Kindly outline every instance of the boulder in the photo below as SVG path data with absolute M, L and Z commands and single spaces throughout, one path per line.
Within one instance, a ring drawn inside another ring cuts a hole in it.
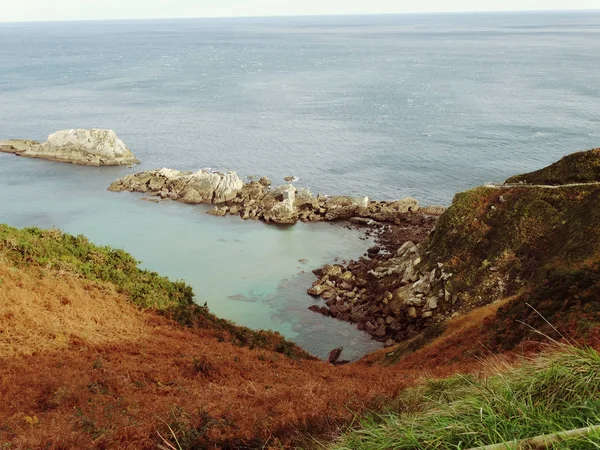
M 344 220 L 348 220 L 356 216 L 360 216 L 359 212 L 367 207 L 369 203 L 368 197 L 360 198 L 353 198 L 345 196 L 334 196 L 326 199 L 324 206 L 323 206 L 326 212 L 325 216 L 328 221 Z
M 340 348 L 333 349 L 330 353 L 328 358 L 328 362 L 332 364 L 335 364 L 339 359 L 343 350 L 343 347 L 338 347 Z
M 344 273 L 344 267 L 340 265 L 326 265 L 319 269 L 315 269 L 313 272 L 319 276 L 324 277 L 326 276 L 330 278 L 336 278 L 340 276 Z M 348 272 L 351 276 L 352 276 L 352 272 Z
M 322 299 L 326 300 L 330 299 L 336 295 L 334 291 L 328 289 L 322 291 L 321 296 Z
M 425 311 L 430 311 L 438 308 L 438 302 L 437 298 L 433 297 L 429 297 L 431 298 L 428 298 L 423 309 Z
M 221 177 L 220 174 L 203 171 L 198 171 L 190 176 L 187 185 L 180 194 L 179 198 L 182 202 L 192 204 L 209 203 L 213 203 L 215 192 L 221 181 Z
M 376 333 L 377 327 L 371 323 L 371 321 L 369 321 L 364 324 L 364 329 L 367 333 L 372 334 Z
M 267 222 L 271 222 L 283 224 L 294 224 L 298 219 L 298 211 L 294 204 L 296 191 L 293 185 L 286 185 L 280 186 L 270 191 L 261 201 L 261 205 L 264 209 L 262 217 Z
M 322 285 L 316 285 L 308 289 L 307 293 L 312 296 L 317 297 L 321 296 L 322 293 L 326 291 L 331 289 L 330 287 Z
M 398 213 L 415 212 L 419 211 L 419 202 L 415 199 L 411 197 L 406 197 L 406 198 L 390 203 L 390 207 Z
M 224 203 L 229 201 L 236 197 L 243 187 L 244 184 L 235 171 L 231 171 L 222 175 L 218 185 L 214 191 L 213 203 Z
M 136 164 L 140 162 L 117 136 L 113 130 L 97 130 L 73 129 L 59 131 L 50 135 L 45 143 L 31 146 L 18 154 L 24 157 L 38 158 L 81 165 L 100 166 Z

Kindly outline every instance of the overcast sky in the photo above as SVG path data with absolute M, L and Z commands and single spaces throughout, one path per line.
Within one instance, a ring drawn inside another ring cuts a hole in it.
M 553 10 L 600 9 L 600 0 L 220 0 L 0 0 L 0 21 L 48 21 L 63 20 L 173 18 L 255 16 L 350 14 L 481 11 Z

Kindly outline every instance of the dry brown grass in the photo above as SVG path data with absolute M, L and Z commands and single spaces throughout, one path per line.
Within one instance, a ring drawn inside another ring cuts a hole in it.
M 31 355 L 41 352 L 55 351 L 67 348 L 74 341 L 84 341 L 89 344 L 98 344 L 138 339 L 148 333 L 144 314 L 132 308 L 126 297 L 116 293 L 112 287 L 84 281 L 68 276 L 62 276 L 44 272 L 40 270 L 25 272 L 0 264 L 0 358 L 23 355 Z
M 512 365 L 521 361 L 523 356 L 530 356 L 544 350 L 554 343 L 552 339 L 542 336 L 540 340 L 532 341 L 523 341 L 510 350 L 503 351 L 496 348 L 490 348 L 491 327 L 498 322 L 497 314 L 500 309 L 512 302 L 522 300 L 522 294 L 506 298 L 476 309 L 464 315 L 448 321 L 446 329 L 441 335 L 417 350 L 400 356 L 395 356 L 394 352 L 402 348 L 403 344 L 374 352 L 363 358 L 361 362 L 372 366 L 383 365 L 397 367 L 409 373 L 418 370 L 426 377 L 442 378 L 460 373 L 478 373 L 485 376 L 490 371 L 491 363 L 500 361 Z M 600 325 L 596 325 L 585 334 L 578 333 L 581 324 L 573 324 L 570 330 L 563 330 L 566 344 L 587 345 L 600 350 Z
M 405 370 L 423 370 L 427 372 L 427 376 L 442 377 L 448 376 L 458 373 L 464 373 L 481 369 L 481 360 L 493 355 L 486 347 L 489 336 L 487 322 L 493 319 L 501 306 L 509 302 L 513 298 L 508 298 L 474 310 L 464 315 L 449 321 L 446 329 L 440 336 L 421 348 L 398 359 L 394 358 L 393 352 L 399 347 L 393 347 L 375 352 L 363 358 L 363 362 L 371 365 L 383 363 L 390 361 Z
M 140 311 L 107 287 L 97 287 L 84 280 L 67 276 L 40 276 L 38 269 L 16 271 L 0 264 L 1 289 L 0 294 L 1 327 L 0 344 L 0 444 L 9 443 L 15 448 L 156 448 L 158 429 L 164 436 L 168 423 L 176 431 L 185 448 L 240 448 L 281 445 L 289 446 L 307 433 L 320 435 L 334 433 L 352 420 L 353 414 L 378 405 L 391 398 L 416 378 L 409 372 L 357 364 L 337 368 L 320 361 L 297 361 L 267 350 L 251 350 L 218 340 L 210 330 L 186 329 L 150 311 Z

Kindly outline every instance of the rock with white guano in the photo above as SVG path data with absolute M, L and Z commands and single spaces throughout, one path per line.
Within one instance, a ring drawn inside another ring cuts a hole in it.
M 61 130 L 50 135 L 47 141 L 41 144 L 34 141 L 20 140 L 0 141 L 1 150 L 13 153 L 24 157 L 37 158 L 82 165 L 98 166 L 125 165 L 136 164 L 140 162 L 118 137 L 114 131 L 94 129 L 90 130 L 81 129 Z

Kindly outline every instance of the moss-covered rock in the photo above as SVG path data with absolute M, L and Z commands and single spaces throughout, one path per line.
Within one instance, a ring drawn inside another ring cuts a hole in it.
M 483 305 L 504 296 L 515 294 L 519 289 L 541 281 L 548 270 L 558 267 L 574 267 L 586 261 L 594 260 L 600 256 L 600 185 L 562 187 L 558 189 L 530 188 L 515 187 L 506 189 L 482 187 L 457 195 L 451 207 L 439 220 L 435 231 L 427 244 L 428 264 L 432 267 L 440 262 L 453 276 L 447 287 L 455 294 L 462 294 L 465 298 Z

